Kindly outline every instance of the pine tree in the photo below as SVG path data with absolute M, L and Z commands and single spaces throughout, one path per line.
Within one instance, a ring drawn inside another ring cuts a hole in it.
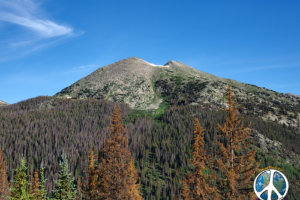
M 181 193 L 181 197 L 182 196 L 184 200 L 192 200 L 191 196 L 190 195 L 191 192 L 189 186 L 187 176 L 186 178 L 187 174 L 184 179 L 181 183 L 182 183 Z
M 0 147 L 0 200 L 2 200 L 7 199 L 4 197 L 9 195 L 9 184 L 7 180 L 6 170 L 6 166 L 5 161 L 2 155 L 2 151 Z
M 139 185 L 137 183 L 138 178 L 135 169 L 133 169 L 132 157 L 130 152 L 128 149 L 128 141 L 127 139 L 128 131 L 122 124 L 122 117 L 120 108 L 116 108 L 116 105 L 115 105 L 112 118 L 111 117 L 112 122 L 109 128 L 108 138 L 105 143 L 103 148 L 101 151 L 103 155 L 102 161 L 98 171 L 99 180 L 97 185 L 98 199 L 133 199 L 131 200 L 141 199 L 138 189 Z
M 27 178 L 31 176 L 27 175 L 26 174 L 27 167 L 26 166 L 26 161 L 24 157 L 22 157 L 21 160 L 21 164 L 19 165 L 15 171 L 16 171 L 16 174 L 13 179 L 12 184 L 11 193 L 8 199 L 13 200 L 21 200 L 19 199 L 25 200 L 29 200 L 33 199 L 33 195 L 30 192 L 30 185 L 27 179 Z
M 92 200 L 96 199 L 96 181 L 98 176 L 95 167 L 95 157 L 93 147 L 92 147 L 90 152 L 89 159 L 89 165 L 88 167 L 89 171 L 84 173 L 88 173 L 87 182 L 87 186 L 85 187 L 86 189 L 85 194 L 86 192 L 85 196 L 89 198 L 88 199 Z
M 77 198 L 75 199 L 80 200 L 82 199 L 82 187 L 81 178 L 79 177 L 77 181 Z
M 216 165 L 219 169 L 218 184 L 219 189 L 218 190 L 224 199 L 254 199 L 255 195 L 253 191 L 253 181 L 250 180 L 255 174 L 260 164 L 260 161 L 255 164 L 255 157 L 256 151 L 248 148 L 251 143 L 250 137 L 251 131 L 250 127 L 251 123 L 246 127 L 244 127 L 243 122 L 241 123 L 242 118 L 237 116 L 237 108 L 234 101 L 230 86 L 228 86 L 227 99 L 228 97 L 228 108 L 223 110 L 227 112 L 228 116 L 227 115 L 226 121 L 223 127 L 218 123 L 219 137 L 226 139 L 224 144 L 218 141 L 215 142 L 218 144 L 219 150 L 219 154 L 216 155 Z
M 38 183 L 39 179 L 37 170 L 35 170 L 33 179 L 32 179 L 30 187 L 30 193 L 33 195 L 34 199 L 38 199 L 36 198 L 38 195 Z
M 204 200 L 208 199 L 217 200 L 219 199 L 217 192 L 217 187 L 210 187 L 208 179 L 212 180 L 215 177 L 212 175 L 207 175 L 203 173 L 203 169 L 204 171 L 207 165 L 208 167 L 211 164 L 208 161 L 209 157 L 204 149 L 204 139 L 203 141 L 204 129 L 200 125 L 198 120 L 196 117 L 194 125 L 195 127 L 194 135 L 195 134 L 193 146 L 193 157 L 191 160 L 192 163 L 195 168 L 194 168 L 192 173 L 185 175 L 185 179 L 182 181 L 183 187 L 181 191 L 182 197 L 186 200 L 193 200 L 191 199 L 200 200 Z M 208 165 L 204 162 L 207 162 Z
M 130 185 L 129 186 L 129 190 L 127 195 L 129 199 L 141 200 L 143 198 L 140 195 L 140 189 L 139 191 L 140 186 L 141 185 L 136 183 L 139 178 L 137 172 L 137 171 L 134 165 L 134 160 L 132 159 L 130 163 L 129 169 L 129 173 L 128 171 L 130 177 L 129 181 Z
M 55 199 L 56 200 L 74 200 L 76 193 L 76 189 L 74 185 L 74 178 L 71 178 L 71 173 L 68 173 L 68 162 L 66 156 L 66 154 L 62 154 L 62 158 L 63 162 L 60 161 L 60 165 L 61 169 L 58 175 L 59 176 L 59 180 L 57 181 L 55 181 L 56 187 L 55 185 L 55 190 L 53 191 Z
M 47 193 L 45 187 L 45 183 L 47 179 L 44 178 L 44 174 L 43 159 L 42 160 L 40 170 L 40 177 L 38 185 L 37 195 L 37 199 L 42 200 L 46 200 L 47 198 Z

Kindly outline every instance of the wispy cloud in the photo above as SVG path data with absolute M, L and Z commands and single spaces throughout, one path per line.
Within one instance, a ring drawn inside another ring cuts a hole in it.
M 99 66 L 95 64 L 91 64 L 93 65 L 85 65 L 77 67 L 72 68 L 74 69 L 79 69 L 92 68 Z
M 72 28 L 65 26 L 57 24 L 47 19 L 39 19 L 37 15 L 37 10 L 39 9 L 33 2 L 29 0 L 17 1 L 12 1 L 0 0 L 0 7 L 1 11 L 0 14 L 0 20 L 5 21 L 19 25 L 20 25 L 33 31 L 43 38 L 53 37 L 68 34 L 72 32 Z
M 61 42 L 63 37 L 64 39 L 82 34 L 82 32 L 75 33 L 74 29 L 69 26 L 57 23 L 46 18 L 46 14 L 40 7 L 39 2 L 32 0 L 0 0 L 0 22 L 4 23 L 4 22 L 17 25 L 23 29 L 16 29 L 17 34 L 12 34 L 8 35 L 3 34 L 6 38 L 1 40 L 0 42 L 5 44 L 5 47 L 2 46 L 1 51 L 6 50 L 2 48 L 4 48 L 8 51 L 14 53 L 22 48 L 26 47 L 26 51 L 21 51 L 17 53 L 21 56 L 27 54 L 40 49 L 45 48 L 52 45 L 57 42 Z M 31 50 L 28 50 L 28 46 L 30 46 Z M 10 30 L 11 34 L 15 32 Z

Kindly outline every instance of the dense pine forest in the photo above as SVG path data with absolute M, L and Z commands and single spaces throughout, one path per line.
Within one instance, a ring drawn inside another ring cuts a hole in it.
M 166 105 L 167 109 L 161 114 L 139 110 L 131 110 L 129 106 L 125 104 L 90 98 L 85 100 L 71 99 L 62 99 L 45 96 L 41 96 L 0 108 L 0 146 L 7 168 L 7 179 L 10 183 L 17 172 L 13 171 L 20 165 L 23 155 L 27 163 L 27 174 L 33 175 L 36 170 L 40 171 L 40 165 L 43 159 L 46 192 L 50 195 L 55 189 L 54 180 L 58 180 L 61 167 L 59 162 L 64 160 L 61 156 L 65 152 L 71 175 L 75 177 L 75 185 L 87 175 L 83 172 L 88 171 L 88 156 L 91 148 L 95 148 L 95 153 L 98 157 L 96 165 L 100 164 L 101 151 L 106 140 L 115 104 L 119 105 L 124 119 L 123 123 L 128 130 L 129 149 L 134 160 L 134 164 L 140 177 L 141 191 L 143 199 L 159 199 L 163 200 L 181 198 L 182 181 L 186 173 L 194 168 L 190 161 L 193 149 L 191 140 L 194 136 L 194 120 L 198 117 L 200 125 L 205 129 L 204 136 L 204 148 L 210 155 L 219 148 L 215 141 L 226 143 L 223 139 L 217 136 L 217 125 L 225 123 L 226 113 L 212 104 L 204 103 L 195 106 L 189 105 Z M 283 126 L 275 122 L 266 122 L 254 115 L 245 115 L 243 121 L 246 127 L 251 122 L 253 146 L 257 151 L 255 159 L 261 161 L 260 168 L 271 166 L 281 167 L 290 182 L 290 188 L 287 199 L 298 199 L 300 184 L 300 171 L 299 162 L 284 163 L 284 158 L 274 156 L 263 151 L 255 130 L 270 139 L 282 142 L 284 155 L 288 156 L 292 152 L 300 155 L 300 135 L 296 128 Z

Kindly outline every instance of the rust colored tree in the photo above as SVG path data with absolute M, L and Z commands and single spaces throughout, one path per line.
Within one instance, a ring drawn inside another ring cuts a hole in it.
M 7 180 L 6 170 L 6 166 L 5 161 L 2 155 L 2 151 L 0 147 L 0 200 L 2 200 L 7 199 L 4 197 L 9 195 L 9 184 Z
M 129 186 L 128 197 L 132 197 L 129 199 L 142 200 L 142 198 L 140 194 L 139 187 L 140 189 L 140 184 L 137 184 L 137 182 L 138 176 L 137 171 L 134 165 L 134 160 L 132 159 L 130 163 L 129 170 L 129 177 L 130 175 L 129 184 L 130 182 Z
M 139 191 L 137 182 L 138 180 L 138 176 L 136 170 L 133 166 L 133 159 L 129 150 L 128 149 L 128 141 L 127 137 L 128 131 L 122 124 L 122 117 L 120 108 L 116 108 L 116 105 L 115 105 L 112 118 L 111 119 L 112 122 L 109 128 L 108 138 L 105 143 L 103 149 L 101 150 L 102 156 L 101 163 L 99 167 L 98 174 L 98 182 L 97 186 L 98 192 L 97 199 L 112 199 L 119 200 L 123 199 L 138 200 L 142 198 Z
M 86 179 L 87 184 L 85 184 L 85 198 L 90 199 L 88 200 L 93 200 L 97 199 L 96 190 L 96 185 L 98 174 L 97 176 L 97 171 L 95 163 L 96 159 L 95 158 L 94 151 L 93 146 L 90 151 L 89 159 L 89 163 L 88 167 L 89 171 L 88 172 L 84 172 L 88 174 L 87 181 Z
M 185 179 L 182 181 L 183 187 L 181 191 L 181 194 L 184 200 L 216 200 L 220 199 L 217 192 L 217 188 L 212 186 L 212 180 L 214 179 L 214 175 L 203 174 L 203 169 L 204 171 L 206 167 L 210 168 L 211 163 L 207 161 L 209 161 L 209 157 L 204 149 L 204 139 L 203 141 L 204 129 L 200 125 L 198 120 L 196 117 L 194 126 L 195 128 L 194 134 L 195 134 L 193 146 L 193 157 L 191 160 L 191 162 L 195 168 L 193 169 L 192 173 L 185 175 Z
M 217 135 L 224 140 L 224 143 L 217 141 L 216 142 L 219 148 L 219 152 L 216 156 L 216 167 L 218 168 L 218 172 L 219 176 L 217 177 L 218 183 L 218 190 L 224 199 L 228 199 L 232 200 L 239 199 L 255 199 L 255 195 L 253 191 L 253 181 L 250 180 L 255 174 L 261 162 L 255 162 L 255 158 L 256 152 L 253 148 L 251 150 L 249 145 L 251 144 L 252 140 L 249 138 L 251 133 L 251 128 L 250 130 L 251 123 L 247 126 L 245 128 L 243 122 L 241 122 L 242 118 L 238 116 L 237 111 L 238 109 L 235 105 L 230 85 L 228 86 L 228 90 L 227 94 L 228 102 L 225 102 L 229 105 L 227 109 L 223 109 L 227 114 L 226 120 L 224 126 L 218 125 L 219 134 Z
M 82 198 L 82 184 L 80 176 L 77 181 L 77 195 L 76 200 L 81 200 Z
M 31 181 L 30 189 L 30 193 L 33 195 L 33 199 L 38 199 L 37 196 L 39 195 L 38 192 L 38 188 L 39 184 L 38 186 L 39 179 L 37 170 L 35 170 L 34 175 L 34 176 Z

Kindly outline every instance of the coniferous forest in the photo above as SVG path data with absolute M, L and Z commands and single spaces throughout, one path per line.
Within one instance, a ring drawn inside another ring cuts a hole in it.
M 178 199 L 188 199 L 190 189 L 192 190 L 195 186 L 189 188 L 188 184 L 192 182 L 184 181 L 192 171 L 197 169 L 204 172 L 206 178 L 227 175 L 221 173 L 215 174 L 218 165 L 204 160 L 190 160 L 197 157 L 192 155 L 196 147 L 193 139 L 195 135 L 194 130 L 198 130 L 197 134 L 203 138 L 203 142 L 198 142 L 205 154 L 214 158 L 215 154 L 221 152 L 220 144 L 228 145 L 228 139 L 218 135 L 219 131 L 218 125 L 226 124 L 226 112 L 209 104 L 203 102 L 196 106 L 188 105 L 170 105 L 163 114 L 155 115 L 149 112 L 132 110 L 125 104 L 90 98 L 85 100 L 71 99 L 62 99 L 45 96 L 40 96 L 11 105 L 0 107 L 0 147 L 2 151 L 0 158 L 1 175 L 0 180 L 0 199 L 5 199 L 8 187 L 18 186 L 25 189 L 19 191 L 13 190 L 9 192 L 16 195 L 10 199 L 18 199 L 17 193 L 21 194 L 28 199 L 59 199 L 109 199 L 107 195 L 109 182 L 108 175 L 103 172 L 109 168 L 109 159 L 107 147 L 108 141 L 123 141 L 124 137 L 128 139 L 128 152 L 122 151 L 128 158 L 124 167 L 131 170 L 125 181 L 130 185 L 123 190 L 134 199 L 153 199 L 157 200 Z M 253 163 L 259 163 L 259 168 L 270 166 L 281 167 L 290 182 L 290 188 L 288 194 L 288 199 L 297 199 L 300 191 L 300 171 L 299 163 L 285 163 L 282 158 L 273 157 L 262 151 L 255 132 L 257 131 L 266 137 L 275 140 L 280 141 L 286 150 L 286 157 L 292 152 L 300 155 L 300 136 L 296 129 L 289 127 L 285 127 L 274 122 L 266 122 L 254 115 L 244 115 L 242 120 L 245 127 L 251 126 L 250 138 L 254 142 L 244 151 L 234 151 L 235 155 L 246 155 L 247 150 L 256 150 Z M 112 119 L 118 118 L 113 114 L 115 105 L 120 106 L 120 114 L 124 117 L 122 122 L 128 133 L 118 139 L 112 140 Z M 217 178 L 215 182 L 209 182 L 209 188 L 219 188 L 220 183 Z M 204 168 L 195 168 L 194 163 L 203 163 Z M 91 192 L 92 187 L 97 188 L 98 193 Z M 70 188 L 64 193 L 59 188 Z M 119 193 L 109 193 L 117 196 L 113 199 L 118 199 Z M 127 150 L 127 144 L 122 143 L 123 147 Z M 196 119 L 198 119 L 198 126 L 194 125 Z M 140 196 L 135 194 L 140 190 Z M 96 173 L 91 166 L 95 166 Z M 98 183 L 93 186 L 94 180 Z M 253 175 L 250 180 L 255 180 Z M 25 180 L 20 182 L 15 180 Z

